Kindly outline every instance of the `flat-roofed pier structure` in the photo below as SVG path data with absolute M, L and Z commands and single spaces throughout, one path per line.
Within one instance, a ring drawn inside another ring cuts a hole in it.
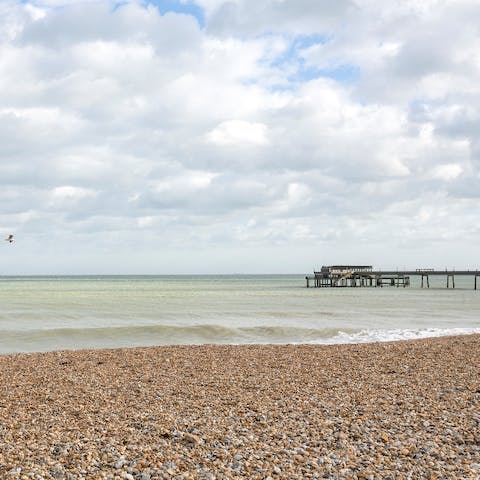
M 405 287 L 410 286 L 410 277 L 420 277 L 420 282 L 421 288 L 430 288 L 430 276 L 442 276 L 446 278 L 446 288 L 455 288 L 455 277 L 460 276 L 466 276 L 473 277 L 473 287 L 476 291 L 478 285 L 480 288 L 480 270 L 438 270 L 427 268 L 421 268 L 413 270 L 374 270 L 372 266 L 360 265 L 333 265 L 331 266 L 322 266 L 321 271 L 314 271 L 314 275 L 305 277 L 307 287 L 321 288 L 326 287 L 382 287 L 386 286 L 401 287 Z

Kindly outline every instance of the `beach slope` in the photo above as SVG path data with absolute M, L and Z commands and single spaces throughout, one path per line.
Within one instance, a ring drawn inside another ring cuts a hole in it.
M 79 479 L 116 478 L 149 480 L 158 478 L 195 479 L 282 479 L 286 478 L 391 479 L 423 478 L 480 479 L 480 335 L 469 335 L 390 343 L 327 346 L 315 345 L 177 346 L 88 351 L 70 351 L 0 356 L 0 479 Z

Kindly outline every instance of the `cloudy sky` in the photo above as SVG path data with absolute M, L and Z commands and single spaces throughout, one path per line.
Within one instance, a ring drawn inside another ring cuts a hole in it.
M 0 0 L 0 235 L 15 234 L 17 242 L 0 244 L 1 274 L 122 273 L 306 273 L 323 264 L 354 262 L 383 267 L 480 267 L 480 2 L 476 0 L 37 0 Z

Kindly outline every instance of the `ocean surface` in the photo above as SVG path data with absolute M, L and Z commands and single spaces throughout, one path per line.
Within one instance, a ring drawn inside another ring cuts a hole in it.
M 0 277 L 0 353 L 49 351 L 67 349 L 126 347 L 151 345 L 216 343 L 229 344 L 264 343 L 314 343 L 327 344 L 372 342 L 480 332 L 480 290 L 473 291 L 473 278 L 456 278 L 456 289 L 445 289 L 446 279 L 442 277 L 430 279 L 430 289 L 421 289 L 416 279 L 408 288 L 305 288 L 304 275 L 234 275 L 230 276 L 160 276 Z

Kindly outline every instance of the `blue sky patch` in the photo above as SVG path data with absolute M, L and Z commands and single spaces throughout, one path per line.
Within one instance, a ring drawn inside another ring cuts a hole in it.
M 302 51 L 314 45 L 323 44 L 327 43 L 330 39 L 328 36 L 316 34 L 318 35 L 298 36 L 293 38 L 288 47 L 284 52 L 273 60 L 269 62 L 269 66 L 278 68 L 285 71 L 287 74 L 286 80 L 291 84 L 306 82 L 318 78 L 326 77 L 341 83 L 351 83 L 357 81 L 360 76 L 360 67 L 351 64 L 339 65 L 330 69 L 323 69 L 312 66 L 306 64 L 305 60 L 302 56 Z M 284 84 L 280 89 L 287 88 Z
M 301 68 L 298 73 L 294 76 L 293 80 L 302 81 L 306 81 L 322 77 L 330 78 L 341 83 L 351 83 L 357 81 L 360 76 L 360 68 L 355 65 L 350 65 L 341 65 L 332 69 Z
M 287 49 L 270 64 L 275 67 L 275 66 L 279 67 L 296 62 L 301 61 L 300 52 L 305 49 L 317 44 L 323 44 L 328 41 L 328 37 L 323 35 L 313 35 L 303 36 L 295 36 L 290 43 Z
M 162 15 L 171 12 L 186 14 L 190 15 L 195 17 L 201 27 L 204 28 L 205 24 L 205 18 L 203 9 L 197 5 L 189 1 L 187 2 L 182 2 L 178 0 L 145 0 L 145 4 L 152 5 L 156 6 Z

